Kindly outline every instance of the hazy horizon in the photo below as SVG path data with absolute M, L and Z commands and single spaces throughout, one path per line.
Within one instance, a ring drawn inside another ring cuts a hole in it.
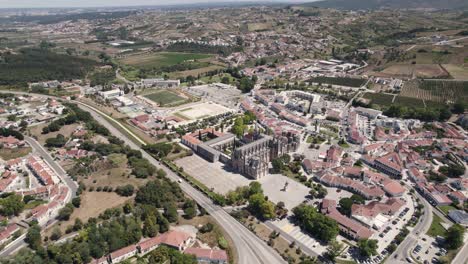
M 78 7 L 82 8 L 87 7 L 107 7 L 130 6 L 146 6 L 169 5 L 185 4 L 204 3 L 240 2 L 285 2 L 290 3 L 311 2 L 315 0 L 267 0 L 263 1 L 247 0 L 83 0 L 79 1 L 67 0 L 44 0 L 39 2 L 36 0 L 18 0 L 14 1 L 8 0 L 0 0 L 0 8 L 37 8 Z

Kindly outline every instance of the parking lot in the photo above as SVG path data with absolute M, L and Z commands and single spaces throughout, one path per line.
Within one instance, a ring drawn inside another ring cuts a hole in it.
M 414 259 L 418 261 L 422 262 L 426 260 L 430 263 L 436 262 L 432 260 L 435 258 L 436 259 L 446 254 L 447 252 L 445 249 L 441 248 L 437 245 L 436 240 L 432 237 L 425 234 L 420 234 L 419 237 L 418 243 L 414 248 L 410 249 L 411 254 Z

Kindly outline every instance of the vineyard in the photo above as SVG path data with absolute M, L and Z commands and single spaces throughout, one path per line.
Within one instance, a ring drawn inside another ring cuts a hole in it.
M 321 76 L 319 77 L 314 77 L 309 80 L 309 82 L 315 83 L 326 84 L 337 85 L 341 86 L 354 87 L 360 87 L 366 83 L 365 79 L 352 78 L 346 77 L 327 77 Z
M 400 96 L 405 97 L 417 98 L 426 101 L 424 102 L 430 101 L 440 103 L 453 103 L 459 100 L 468 101 L 468 81 L 437 80 L 413 80 L 406 83 L 402 89 Z

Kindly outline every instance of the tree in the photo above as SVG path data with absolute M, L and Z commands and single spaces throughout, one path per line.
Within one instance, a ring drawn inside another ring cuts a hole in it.
M 365 257 L 369 257 L 377 254 L 378 242 L 377 240 L 371 239 L 362 239 L 358 241 L 358 246 L 360 254 Z
M 461 100 L 459 101 L 457 101 L 453 106 L 452 112 L 456 114 L 463 114 L 465 110 L 466 106 L 466 103 Z
M 249 195 L 258 194 L 263 194 L 263 190 L 260 183 L 256 181 L 254 181 L 249 184 Z
M 335 238 L 338 235 L 339 229 L 337 222 L 330 218 L 317 212 L 315 208 L 309 205 L 301 204 L 293 209 L 294 217 L 298 225 L 305 230 L 311 234 L 315 234 L 315 237 L 323 241 L 328 242 Z
M 80 197 L 76 197 L 72 199 L 72 203 L 75 208 L 79 208 L 81 204 L 81 199 Z
M 273 159 L 272 162 L 273 171 L 276 173 L 280 173 L 283 169 L 284 168 L 284 164 L 282 160 L 279 158 L 275 158 L 277 159 Z
M 157 218 L 157 222 L 159 226 L 159 232 L 162 233 L 167 232 L 169 229 L 169 221 L 163 216 L 161 216 Z
M 40 231 L 41 231 L 40 227 L 36 224 L 33 224 L 28 230 L 27 235 L 26 233 L 25 241 L 29 246 L 30 248 L 34 250 L 38 250 L 41 246 L 42 238 L 41 240 L 41 235 Z
M 18 216 L 23 210 L 25 206 L 25 204 L 21 196 L 16 194 L 12 194 L 0 200 L 0 212 L 2 215 L 9 216 L 14 216 L 12 215 Z
M 71 215 L 73 212 L 73 205 L 71 204 L 67 204 L 66 206 L 59 210 L 59 212 L 57 218 L 58 219 L 62 221 L 67 221 L 69 220 Z
M 350 216 L 351 214 L 351 208 L 353 204 L 353 200 L 350 198 L 343 198 L 339 200 L 340 210 L 344 215 Z
M 327 245 L 326 256 L 332 261 L 334 261 L 336 257 L 340 255 L 340 254 L 343 250 L 344 246 L 341 242 L 340 244 L 336 239 L 334 239 L 330 241 L 328 247 Z
M 164 206 L 164 211 L 163 216 L 171 223 L 177 222 L 178 218 L 178 214 L 176 205 L 173 203 L 166 203 Z
M 50 239 L 55 241 L 59 239 L 62 235 L 62 233 L 60 229 L 61 228 L 55 227 L 52 232 L 51 237 L 50 235 Z
M 187 219 L 191 219 L 196 216 L 197 211 L 197 207 L 195 202 L 192 200 L 187 200 L 184 204 L 183 206 L 184 210 L 184 217 Z
M 453 224 L 447 231 L 446 236 L 445 234 L 447 248 L 452 249 L 456 249 L 463 245 L 464 237 L 464 229 L 461 225 L 457 224 Z
M 121 196 L 123 196 L 128 197 L 133 195 L 134 191 L 134 186 L 130 184 L 128 184 L 124 186 L 120 186 L 116 188 L 115 192 Z
M 275 213 L 275 205 L 270 201 L 266 200 L 262 193 L 257 193 L 252 195 L 251 195 L 249 199 L 249 210 L 260 218 L 266 220 L 275 218 L 276 214 Z
M 157 220 L 153 213 L 147 216 L 144 222 L 143 229 L 143 235 L 147 237 L 155 237 L 158 233 L 159 227 L 156 223 Z

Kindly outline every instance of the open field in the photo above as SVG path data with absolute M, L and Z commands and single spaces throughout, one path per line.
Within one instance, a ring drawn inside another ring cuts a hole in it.
M 202 119 L 207 117 L 214 116 L 226 113 L 231 111 L 231 110 L 223 106 L 214 103 L 207 102 L 203 103 L 202 103 L 185 108 L 183 108 L 175 112 L 174 115 L 179 116 L 185 119 L 190 120 Z
M 406 83 L 403 87 L 400 95 L 402 96 L 423 99 L 421 100 L 432 101 L 441 103 L 445 103 L 447 102 L 452 103 L 458 100 L 468 100 L 468 82 L 461 81 L 445 80 L 413 80 Z
M 442 210 L 447 216 L 449 214 L 447 213 L 451 210 L 456 210 L 458 209 L 451 205 L 441 205 L 443 206 L 438 206 L 438 208 Z
M 49 124 L 42 124 L 35 126 L 31 128 L 30 129 L 31 134 L 37 137 L 37 141 L 42 145 L 44 145 L 46 140 L 46 139 L 55 137 L 59 134 L 61 134 L 65 136 L 66 137 L 70 137 L 73 131 L 75 131 L 78 126 L 80 126 L 80 124 L 74 124 L 66 125 L 62 127 L 59 131 L 54 132 L 50 132 L 46 134 L 42 134 L 42 131 L 43 127 L 47 126 Z
M 359 87 L 366 83 L 365 79 L 352 78 L 342 77 L 314 77 L 309 80 L 309 82 L 324 84 L 329 84 L 342 86 L 355 87 Z
M 433 220 L 429 229 L 427 232 L 427 235 L 434 237 L 439 236 L 444 236 L 444 235 L 446 232 L 445 228 L 441 225 L 442 219 L 438 216 L 435 214 L 433 214 Z
M 404 96 L 403 94 L 395 95 L 386 94 L 380 93 L 367 93 L 362 97 L 365 99 L 370 99 L 372 104 L 378 108 L 382 109 L 383 108 L 391 106 L 392 104 L 404 106 L 409 107 L 423 108 L 430 107 L 440 107 L 446 105 L 443 103 L 434 101 L 430 101 L 421 99 L 416 96 L 413 97 L 409 96 Z
M 468 68 L 464 68 L 457 65 L 451 64 L 443 64 L 445 65 L 441 65 L 445 68 L 445 70 L 449 72 L 449 73 L 454 79 L 461 80 L 468 80 Z
M 413 65 L 407 64 L 398 64 L 396 65 L 392 65 L 388 67 L 382 71 L 383 73 L 393 75 L 405 77 L 409 77 L 413 76 L 413 73 L 416 77 L 423 78 L 448 78 L 449 74 L 440 65 L 436 64 L 417 64 Z
M 12 159 L 25 156 L 31 152 L 31 148 L 29 147 L 24 147 L 22 148 L 9 149 L 5 148 L 0 148 L 0 158 L 6 161 Z
M 160 90 L 153 93 L 143 96 L 145 97 L 156 103 L 161 106 L 175 105 L 178 104 L 184 103 L 187 99 L 184 98 L 180 96 L 176 93 L 171 91 L 165 90 Z
M 127 166 L 127 159 L 125 155 L 119 154 L 113 154 L 109 156 L 109 160 L 113 160 L 113 164 L 117 164 L 113 167 L 109 168 L 107 166 L 92 173 L 83 180 L 83 181 L 87 187 L 94 187 L 95 190 L 98 187 L 103 187 L 107 186 L 114 187 L 122 186 L 127 184 L 131 184 L 135 186 L 135 187 L 140 186 L 147 182 L 150 179 L 138 179 L 133 176 L 130 176 L 131 170 Z
M 378 93 L 365 93 L 363 96 L 364 99 L 370 99 L 373 105 L 374 104 L 382 106 L 387 106 L 391 105 L 393 100 L 394 100 L 395 95 L 386 94 Z
M 267 30 L 272 28 L 272 24 L 270 23 L 249 23 L 247 26 L 248 30 L 251 31 L 262 31 Z
M 80 207 L 75 209 L 70 217 L 68 221 L 58 223 L 59 227 L 63 233 L 65 233 L 66 227 L 74 224 L 75 219 L 79 219 L 85 222 L 92 217 L 97 217 L 108 208 L 112 208 L 123 205 L 128 200 L 132 199 L 132 197 L 123 197 L 118 195 L 114 192 L 95 192 L 84 192 L 81 196 L 81 203 Z M 51 232 L 54 228 L 49 228 L 47 233 Z
M 203 74 L 208 72 L 220 69 L 222 69 L 225 67 L 218 65 L 209 64 L 205 67 L 202 67 L 197 69 L 182 71 L 173 72 L 169 73 L 169 77 L 177 79 L 178 78 L 190 76 L 198 76 L 199 74 Z
M 161 52 L 159 53 L 141 54 L 130 56 L 121 60 L 122 63 L 140 68 L 147 68 L 171 66 L 187 61 L 205 59 L 211 57 L 213 55 L 203 54 L 184 53 L 172 52 Z

